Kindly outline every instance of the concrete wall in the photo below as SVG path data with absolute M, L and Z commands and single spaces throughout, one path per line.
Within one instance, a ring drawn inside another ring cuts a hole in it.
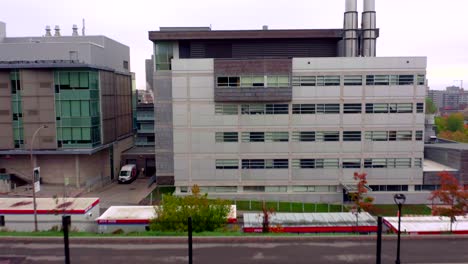
M 86 214 L 71 214 L 71 222 L 70 231 L 93 232 L 97 232 L 97 227 L 96 220 L 99 216 L 100 212 L 100 206 L 98 205 L 89 210 Z M 34 231 L 34 216 L 31 214 L 5 214 L 5 226 L 0 228 L 0 230 L 23 232 L 30 232 Z M 53 229 L 57 230 L 61 230 L 62 224 L 62 214 L 38 214 L 37 217 L 39 231 L 48 231 Z
M 153 83 L 154 87 L 154 98 L 155 130 L 155 149 L 156 171 L 157 177 L 174 177 L 174 164 L 173 141 L 173 107 L 172 100 L 173 94 L 172 90 L 173 86 L 172 77 L 172 73 L 169 71 L 157 71 L 154 75 Z
M 104 149 L 92 155 L 35 155 L 34 160 L 35 166 L 41 167 L 41 174 L 42 182 L 48 184 L 57 184 L 62 185 L 68 180 L 70 186 L 74 187 L 91 189 L 103 186 L 101 185 L 110 181 L 110 158 L 108 149 Z M 8 173 L 15 174 L 26 180 L 31 180 L 31 164 L 29 155 L 12 155 L 8 157 L 4 156 L 0 157 L 0 168 L 5 168 Z
M 0 71 L 0 149 L 11 149 L 14 147 L 12 115 L 12 104 L 11 87 L 10 76 L 9 71 Z
M 123 61 L 127 61 L 129 66 L 130 64 L 130 54 L 129 47 L 104 36 L 64 36 L 60 37 L 26 37 L 4 38 L 0 45 L 0 54 L 2 54 L 2 60 L 7 61 L 24 61 L 47 60 L 66 60 L 77 59 L 83 63 L 115 69 L 116 71 L 126 73 L 130 72 L 130 66 L 127 70 L 123 66 Z M 75 55 L 71 56 L 69 52 L 74 52 Z
M 123 230 L 125 234 L 126 233 L 137 232 L 141 233 L 146 231 L 146 228 L 150 225 L 148 224 L 97 224 L 98 226 L 98 233 L 108 234 L 113 233 L 113 232 L 119 230 Z

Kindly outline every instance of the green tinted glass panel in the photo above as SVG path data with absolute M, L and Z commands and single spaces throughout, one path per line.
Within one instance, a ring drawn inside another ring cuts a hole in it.
M 62 134 L 63 140 L 71 140 L 72 138 L 72 133 L 71 128 L 62 128 Z
M 81 140 L 81 128 L 72 128 L 72 140 Z
M 69 116 L 71 115 L 70 106 L 70 101 L 62 101 L 61 104 L 61 111 L 62 117 L 65 116 Z
M 59 84 L 62 85 L 69 85 L 70 83 L 69 76 L 68 72 L 59 72 Z
M 62 140 L 62 129 L 61 128 L 57 128 L 57 133 L 56 137 L 57 135 L 57 140 Z
M 90 116 L 90 102 L 88 101 L 81 101 L 81 116 Z
M 85 87 L 89 87 L 89 76 L 88 72 L 80 72 L 79 75 L 79 86 L 83 88 Z
M 71 72 L 69 73 L 70 77 L 70 87 L 79 87 L 79 73 L 77 72 Z
M 90 72 L 89 73 L 89 88 L 92 89 L 98 89 L 98 72 L 92 71 Z
M 80 111 L 80 101 L 71 101 L 71 116 L 78 117 L 76 116 L 80 116 L 81 112 Z
M 91 128 L 82 128 L 82 139 L 85 140 L 91 140 Z

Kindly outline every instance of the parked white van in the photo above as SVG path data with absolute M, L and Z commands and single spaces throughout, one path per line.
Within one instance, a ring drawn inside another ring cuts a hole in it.
M 135 164 L 128 164 L 126 165 L 125 165 L 121 168 L 120 173 L 118 178 L 118 182 L 120 183 L 129 182 L 137 178 L 137 169 Z

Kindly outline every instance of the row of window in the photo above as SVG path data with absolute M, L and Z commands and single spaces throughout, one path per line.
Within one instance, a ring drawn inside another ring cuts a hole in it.
M 257 76 L 247 75 L 245 76 L 221 76 L 217 77 L 217 87 L 227 88 L 240 87 L 244 87 L 248 88 L 253 87 L 289 87 L 289 76 L 281 75 L 270 76 L 272 75 L 264 76 Z
M 295 192 L 337 192 L 337 186 L 333 185 L 318 185 L 316 186 L 292 186 L 292 191 Z M 288 192 L 288 186 L 243 186 L 241 190 L 245 192 Z M 201 193 L 210 193 L 217 192 L 221 193 L 232 192 L 236 192 L 239 190 L 237 186 L 201 186 L 200 189 Z M 183 186 L 179 188 L 182 193 L 187 193 L 190 188 Z
M 362 167 L 365 168 L 409 168 L 413 167 L 418 168 L 422 168 L 422 158 L 413 158 L 413 165 L 410 158 L 367 158 L 365 159 L 341 159 L 341 167 L 339 159 L 292 159 L 291 164 L 292 168 L 307 169 L 330 169 L 347 168 L 358 169 Z M 288 159 L 241 159 L 241 169 L 289 169 L 289 163 Z M 216 159 L 215 163 L 216 169 L 239 169 L 239 159 Z
M 291 192 L 338 192 L 338 186 L 334 185 L 301 185 L 299 186 L 291 186 Z M 245 186 L 241 187 L 244 192 L 288 192 L 288 186 L 280 185 L 278 186 Z M 404 192 L 408 191 L 408 185 L 369 185 L 373 193 L 374 192 Z M 201 186 L 199 190 L 203 193 L 212 193 L 216 192 L 221 193 L 228 193 L 236 192 L 240 189 L 236 186 Z M 415 185 L 415 191 L 431 191 L 439 189 L 441 187 L 438 185 Z M 188 193 L 189 188 L 185 186 L 179 188 L 182 193 Z
M 340 131 L 292 131 L 292 141 L 297 142 L 321 142 L 340 141 Z M 241 132 L 241 142 L 289 142 L 289 132 L 285 131 L 278 131 L 276 132 Z M 407 130 L 409 131 L 364 131 L 366 141 L 409 141 L 413 140 L 413 131 Z M 238 132 L 215 132 L 215 142 L 219 143 L 228 142 L 238 142 L 239 140 Z M 342 131 L 342 141 L 361 141 L 362 137 L 362 131 Z M 423 130 L 419 130 L 414 132 L 414 140 L 419 141 L 423 140 Z
M 359 104 L 343 104 L 342 113 L 345 114 L 358 114 L 363 112 L 372 114 L 383 113 L 413 113 L 413 103 L 365 103 L 365 109 L 363 109 L 363 105 L 358 103 Z M 289 114 L 289 104 L 241 104 L 241 114 L 246 115 L 266 115 Z M 292 114 L 341 114 L 341 108 L 340 104 L 292 104 Z M 226 115 L 238 115 L 238 106 L 235 104 L 215 104 L 215 114 Z M 424 103 L 415 103 L 415 113 L 424 113 Z
M 364 83 L 367 85 L 414 85 L 415 83 L 418 85 L 425 85 L 425 75 L 416 75 L 416 79 L 414 75 L 405 75 L 366 75 L 364 81 L 362 75 L 344 75 L 341 81 L 341 76 L 337 75 L 325 76 L 293 76 L 292 80 L 293 86 L 340 86 L 342 82 L 344 86 L 360 86 Z
M 360 86 L 364 83 L 367 85 L 415 85 L 425 85 L 425 75 L 415 75 L 417 76 L 405 74 L 406 75 L 366 75 L 364 80 L 363 75 L 344 75 L 343 78 L 339 75 L 315 76 L 292 76 L 292 86 L 340 86 L 342 82 L 344 86 Z M 245 75 L 241 76 L 217 76 L 217 87 L 285 87 L 289 86 L 289 76 L 285 75 L 269 75 L 265 76 L 259 75 Z

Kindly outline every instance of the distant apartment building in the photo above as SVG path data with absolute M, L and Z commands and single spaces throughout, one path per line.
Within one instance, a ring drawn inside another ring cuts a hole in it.
M 443 90 L 428 90 L 428 97 L 435 103 L 439 110 L 439 112 L 443 114 L 448 113 L 461 111 L 465 109 L 468 105 L 468 91 L 465 91 L 464 89 L 457 86 L 450 86 Z
M 368 174 L 369 187 L 378 202 L 390 202 L 394 191 L 407 193 L 410 202 L 421 196 L 418 187 L 423 181 L 424 115 L 426 57 L 375 57 L 375 43 L 379 32 L 375 25 L 374 1 L 364 1 L 363 28 L 357 28 L 357 1 L 347 0 L 344 29 L 268 30 L 212 30 L 208 28 L 165 28 L 149 32 L 149 38 L 154 44 L 155 67 L 154 76 L 156 149 L 156 177 L 173 177 L 178 194 L 190 192 L 190 187 L 196 184 L 205 192 L 215 196 L 341 202 L 354 187 L 353 172 L 364 172 Z
M 44 37 L 7 37 L 5 23 L 0 23 L 0 168 L 7 172 L 29 180 L 31 178 L 30 149 L 34 155 L 34 165 L 40 167 L 43 183 L 63 184 L 67 183 L 76 187 L 92 187 L 101 182 L 109 181 L 118 175 L 120 163 L 120 153 L 133 145 L 132 104 L 132 81 L 130 71 L 129 47 L 104 36 L 89 36 L 79 35 L 76 25 L 70 35 L 63 35 L 57 26 L 53 34 L 48 26 Z M 32 137 L 36 132 L 37 136 L 32 146 Z

